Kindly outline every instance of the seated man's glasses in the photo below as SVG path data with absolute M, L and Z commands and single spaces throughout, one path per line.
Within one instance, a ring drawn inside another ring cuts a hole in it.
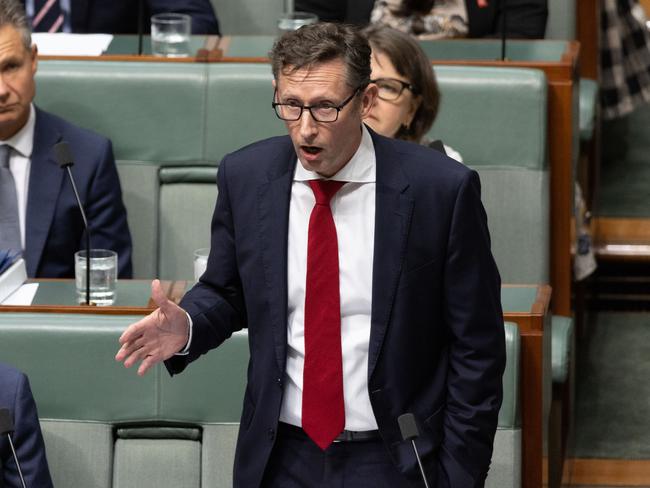
M 388 101 L 394 101 L 399 98 L 405 89 L 409 89 L 414 95 L 417 94 L 414 86 L 401 80 L 393 78 L 379 78 L 370 81 L 378 87 L 378 97 L 383 100 Z
M 339 106 L 334 106 L 329 103 L 325 103 L 309 106 L 305 105 L 301 105 L 296 102 L 281 103 L 273 102 L 272 105 L 278 118 L 287 121 L 296 121 L 300 119 L 304 110 L 307 109 L 315 121 L 329 123 L 334 122 L 338 119 L 339 113 L 355 96 L 359 92 L 362 87 L 360 86 L 345 100 Z M 277 89 L 273 97 L 277 96 Z

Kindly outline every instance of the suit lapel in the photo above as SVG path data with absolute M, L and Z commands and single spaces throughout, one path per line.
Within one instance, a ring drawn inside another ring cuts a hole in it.
M 275 352 L 279 370 L 284 372 L 286 360 L 287 334 L 287 256 L 289 207 L 292 184 L 295 166 L 297 160 L 288 136 L 287 143 L 271 166 L 267 181 L 260 185 L 258 189 L 259 231 L 260 236 L 266 286 L 269 294 L 269 307 L 271 311 L 271 320 L 275 342 Z
M 375 236 L 373 266 L 371 326 L 369 348 L 368 379 L 371 377 L 378 360 L 389 323 L 399 278 L 404 260 L 406 243 L 413 209 L 413 200 L 406 192 L 408 181 L 401 168 L 399 156 L 394 149 L 391 141 L 377 136 L 371 132 L 375 148 L 377 165 L 376 182 Z
M 28 187 L 28 197 L 26 213 L 26 233 L 25 254 L 27 266 L 27 274 L 31 277 L 35 276 L 50 229 L 54 214 L 63 176 L 63 172 L 55 160 L 52 148 L 54 144 L 60 140 L 61 136 L 56 127 L 49 123 L 45 114 L 36 108 L 36 116 L 33 147 Z

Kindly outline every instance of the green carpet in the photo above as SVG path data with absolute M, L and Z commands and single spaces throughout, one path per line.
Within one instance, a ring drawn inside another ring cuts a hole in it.
M 581 346 L 578 364 L 575 413 L 575 456 L 582 458 L 650 459 L 650 314 L 627 312 L 598 312 L 589 327 L 588 340 Z
M 603 123 L 601 141 L 602 162 L 596 214 L 605 217 L 639 218 L 650 217 L 650 104 L 641 107 L 631 114 L 623 118 Z

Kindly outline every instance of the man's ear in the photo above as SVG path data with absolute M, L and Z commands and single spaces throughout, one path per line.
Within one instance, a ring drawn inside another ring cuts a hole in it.
M 361 115 L 364 119 L 369 113 L 374 104 L 377 97 L 378 92 L 378 88 L 374 83 L 370 83 L 364 90 L 362 94 L 361 109 Z
M 275 91 L 277 88 L 277 84 L 275 79 L 272 80 L 272 85 Z
M 37 70 L 38 58 L 38 52 L 37 45 L 32 43 L 30 55 L 31 57 L 32 71 L 32 75 L 35 75 Z

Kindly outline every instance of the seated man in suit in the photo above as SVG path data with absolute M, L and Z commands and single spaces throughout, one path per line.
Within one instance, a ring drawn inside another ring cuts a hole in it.
M 70 181 L 58 164 L 52 147 L 61 140 L 68 143 L 76 164 L 72 169 L 81 200 L 85 207 L 90 229 L 92 247 L 110 249 L 118 253 L 118 275 L 126 279 L 132 276 L 131 253 L 131 239 L 111 144 L 108 139 L 73 125 L 58 117 L 36 108 L 32 103 L 35 93 L 35 75 L 37 67 L 37 48 L 32 45 L 28 22 L 19 0 L 0 0 L 0 249 L 12 249 L 21 251 L 26 262 L 28 277 L 74 278 L 74 252 L 85 247 L 83 222 Z
M 13 419 L 13 432 L 11 436 L 12 440 L 25 482 L 27 487 L 49 488 L 53 486 L 50 477 L 43 439 L 39 423 L 37 410 L 27 376 L 21 372 L 9 366 L 0 363 L 0 409 L 8 409 Z M 21 488 L 21 484 L 18 472 L 7 437 L 3 435 L 0 439 L 0 465 L 3 469 L 0 473 L 0 486 L 7 488 Z
M 31 20 L 34 32 L 55 32 L 133 34 L 138 32 L 139 15 L 138 10 L 140 1 L 144 2 L 143 29 L 148 33 L 150 26 L 150 15 L 169 12 L 190 14 L 193 34 L 219 35 L 219 24 L 210 0 L 70 0 L 66 2 L 61 0 L 23 0 L 28 16 Z

